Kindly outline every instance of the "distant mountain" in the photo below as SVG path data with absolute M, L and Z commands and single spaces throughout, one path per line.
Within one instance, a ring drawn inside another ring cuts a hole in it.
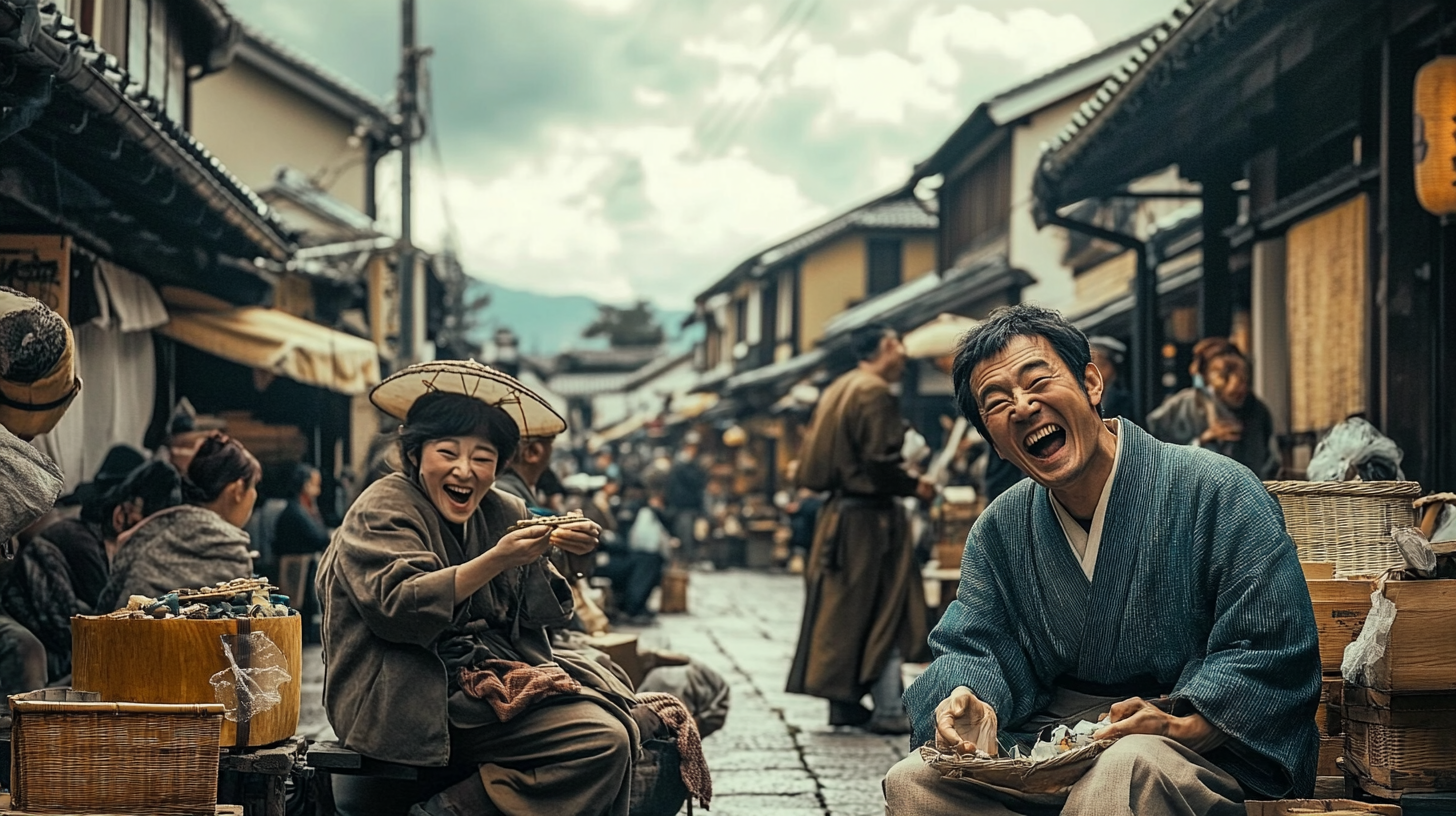
M 606 348 L 603 338 L 583 339 L 582 332 L 596 320 L 600 303 L 590 297 L 575 295 L 547 295 L 518 290 L 479 280 L 472 280 L 467 287 L 467 303 L 483 293 L 490 295 L 490 302 L 474 319 L 473 340 L 478 343 L 489 339 L 499 327 L 508 327 L 518 336 L 520 352 L 533 356 L 552 356 L 571 348 Z M 656 317 L 665 330 L 670 350 L 681 351 L 690 348 L 696 335 L 692 331 L 684 332 L 679 328 L 689 311 L 654 309 Z

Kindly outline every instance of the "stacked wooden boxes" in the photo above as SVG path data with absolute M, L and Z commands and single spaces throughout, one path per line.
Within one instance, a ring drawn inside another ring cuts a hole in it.
M 1355 784 L 1368 793 L 1387 798 L 1400 798 L 1403 794 L 1456 791 L 1456 626 L 1452 626 L 1456 603 L 1456 579 L 1387 581 L 1382 594 L 1396 609 L 1384 655 L 1367 668 L 1361 685 L 1346 685 L 1343 694 L 1343 727 L 1345 738 L 1345 767 Z
M 958 570 L 969 530 L 985 507 L 984 499 L 969 488 L 949 487 L 944 490 L 943 500 L 938 507 L 938 535 L 934 555 L 941 568 Z
M 1374 587 L 1369 580 L 1335 579 L 1333 564 L 1302 562 L 1317 627 L 1323 675 L 1320 704 L 1316 712 L 1316 722 L 1320 736 L 1320 749 L 1317 777 L 1335 777 L 1341 775 L 1338 760 L 1344 749 L 1342 708 L 1343 682 L 1340 672 L 1345 647 L 1359 635 L 1370 609 L 1370 595 Z

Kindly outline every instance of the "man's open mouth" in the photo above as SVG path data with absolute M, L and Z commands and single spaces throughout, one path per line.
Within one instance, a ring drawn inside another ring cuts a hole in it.
M 1025 438 L 1023 443 L 1024 447 L 1031 456 L 1038 459 L 1046 459 L 1051 457 L 1065 446 L 1067 438 L 1066 432 L 1058 425 L 1053 423 L 1041 427 L 1031 433 Z
M 468 504 L 474 492 L 467 488 L 451 485 L 443 485 L 444 491 L 449 498 L 455 502 L 462 505 Z

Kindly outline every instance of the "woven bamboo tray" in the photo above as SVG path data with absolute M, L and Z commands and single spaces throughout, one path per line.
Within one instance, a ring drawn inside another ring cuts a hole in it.
M 1373 575 L 1404 563 L 1391 535 L 1393 528 L 1414 526 L 1417 520 L 1412 501 L 1422 493 L 1418 482 L 1332 482 L 1277 481 L 1265 483 L 1266 489 L 1280 502 L 1288 532 L 1297 547 L 1299 561 L 1332 562 L 1339 575 Z
M 1003 757 L 982 758 L 941 751 L 932 744 L 922 746 L 919 752 L 923 760 L 946 779 L 954 779 L 1009 795 L 1034 804 L 1053 805 L 1064 802 L 1071 789 L 1091 767 L 1096 758 L 1117 740 L 1096 741 L 1045 760 L 1035 761 Z
M 13 717 L 11 798 L 13 809 L 33 813 L 70 814 L 106 813 L 163 816 L 213 816 L 216 804 L 222 705 L 174 705 L 101 702 L 98 694 L 62 689 L 48 689 L 8 698 Z

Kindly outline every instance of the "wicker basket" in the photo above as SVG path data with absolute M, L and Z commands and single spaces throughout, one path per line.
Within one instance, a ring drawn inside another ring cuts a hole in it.
M 216 805 L 222 706 L 217 704 L 185 705 L 117 703 L 99 703 L 99 694 L 62 689 L 48 689 L 8 698 L 12 714 L 12 808 L 31 813 L 130 813 L 163 816 L 213 816 Z
M 1415 526 L 1417 516 L 1411 502 L 1422 492 L 1418 482 L 1331 482 L 1277 481 L 1265 483 L 1266 488 L 1281 504 L 1288 532 L 1296 545 L 1300 561 L 1331 562 L 1339 575 L 1373 575 L 1404 563 L 1391 535 L 1393 528 Z

